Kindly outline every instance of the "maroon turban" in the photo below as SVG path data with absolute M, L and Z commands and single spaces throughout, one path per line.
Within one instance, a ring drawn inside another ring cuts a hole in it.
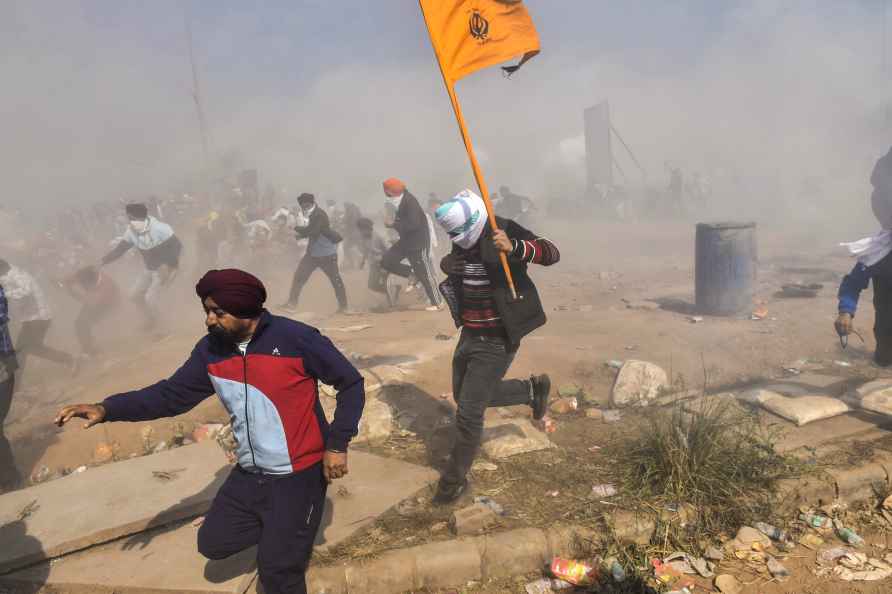
M 221 308 L 228 313 L 239 318 L 253 318 L 259 316 L 262 311 L 262 306 L 266 299 L 267 295 L 264 285 L 258 278 L 246 272 L 236 269 L 225 269 L 221 270 L 210 270 L 200 279 L 196 286 L 196 292 L 202 301 L 209 297 Z

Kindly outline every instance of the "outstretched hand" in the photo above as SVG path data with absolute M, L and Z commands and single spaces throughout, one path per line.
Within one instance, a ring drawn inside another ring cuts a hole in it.
M 85 430 L 86 429 L 105 421 L 106 411 L 102 404 L 77 404 L 62 408 L 53 421 L 57 426 L 61 427 L 74 417 L 86 419 L 87 421 L 84 425 Z

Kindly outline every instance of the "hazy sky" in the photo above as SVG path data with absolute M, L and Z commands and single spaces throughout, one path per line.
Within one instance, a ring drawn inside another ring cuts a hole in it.
M 412 0 L 295 0 L 259 3 L 239 1 L 0 0 L 0 74 L 3 80 L 0 158 L 12 202 L 74 201 L 134 196 L 171 189 L 202 165 L 184 31 L 185 15 L 191 19 L 214 154 L 237 151 L 245 164 L 259 167 L 262 178 L 295 193 L 304 190 L 361 201 L 379 199 L 379 180 L 396 174 L 420 191 L 452 192 L 472 182 L 416 3 Z M 460 93 L 492 187 L 504 182 L 534 193 L 544 187 L 543 163 L 560 158 L 559 142 L 581 135 L 581 109 L 606 98 L 611 100 L 616 124 L 656 178 L 667 159 L 695 168 L 734 165 L 747 172 L 783 168 L 792 177 L 809 174 L 859 177 L 888 140 L 882 114 L 889 87 L 882 75 L 883 3 L 879 0 L 751 1 L 527 0 L 542 40 L 542 53 L 510 81 L 495 70 L 484 71 L 460 83 Z

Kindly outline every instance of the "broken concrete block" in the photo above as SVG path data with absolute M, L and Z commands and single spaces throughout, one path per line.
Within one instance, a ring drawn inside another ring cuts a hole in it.
M 498 523 L 499 519 L 493 510 L 488 506 L 481 503 L 476 503 L 468 507 L 455 511 L 450 519 L 450 528 L 455 535 L 460 536 L 471 535 L 483 533 L 487 529 Z
M 394 418 L 393 413 L 389 405 L 377 398 L 369 397 L 366 402 L 360 422 L 358 435 L 353 439 L 351 443 L 374 442 L 388 439 L 392 433 Z M 337 399 L 320 396 L 320 400 L 327 419 L 332 421 Z
M 624 510 L 617 510 L 610 515 L 612 528 L 617 539 L 620 543 L 631 544 L 645 545 L 649 543 L 656 529 L 656 521 L 651 517 L 639 512 Z
M 812 395 L 793 398 L 779 396 L 768 400 L 762 404 L 763 408 L 794 423 L 798 426 L 802 426 L 808 423 L 844 414 L 850 410 L 848 405 L 843 401 L 832 397 Z
M 659 396 L 661 392 L 668 388 L 669 382 L 666 372 L 658 366 L 648 362 L 636 360 L 629 360 L 624 363 L 617 376 L 612 389 L 610 399 L 611 406 L 615 408 L 630 406 L 646 406 Z
M 525 419 L 500 420 L 484 428 L 481 448 L 489 459 L 500 459 L 524 453 L 546 449 L 554 446 L 545 433 L 536 429 L 530 421 Z

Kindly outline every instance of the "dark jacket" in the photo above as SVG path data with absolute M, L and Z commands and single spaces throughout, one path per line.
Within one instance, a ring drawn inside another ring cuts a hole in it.
M 481 254 L 491 285 L 493 298 L 504 325 L 509 342 L 516 347 L 525 336 L 545 324 L 547 320 L 537 289 L 527 271 L 528 264 L 513 254 L 508 257 L 509 266 L 518 296 L 517 300 L 513 300 L 500 260 L 498 252 L 491 242 L 492 230 L 488 222 L 480 240 Z M 440 287 L 457 327 L 461 325 L 462 277 L 450 274 Z M 539 237 L 512 220 L 496 217 L 497 226 L 506 232 L 509 239 L 516 240 L 536 241 Z M 463 250 L 453 243 L 452 255 L 460 256 Z
M 873 170 L 871 177 L 871 182 L 874 188 L 871 197 L 871 203 L 873 212 L 883 228 L 888 228 L 892 227 L 892 149 L 890 152 L 878 160 Z
M 428 249 L 430 244 L 429 229 L 426 214 L 416 198 L 406 189 L 399 206 L 392 226 L 400 234 L 400 242 L 404 249 L 415 250 Z
M 327 213 L 317 205 L 309 217 L 309 221 L 307 227 L 295 227 L 295 231 L 298 239 L 308 239 L 308 251 L 312 250 L 314 244 L 320 236 L 326 237 L 330 241 L 335 244 L 342 242 L 342 236 L 331 228 L 330 221 Z
M 187 412 L 215 392 L 229 413 L 237 443 L 238 464 L 248 471 L 285 474 L 305 469 L 321 461 L 325 448 L 346 451 L 349 440 L 356 435 L 365 400 L 363 378 L 351 363 L 316 329 L 298 322 L 264 312 L 243 357 L 236 346 L 206 336 L 197 343 L 189 358 L 170 378 L 143 389 L 112 396 L 104 400 L 107 421 L 142 421 L 174 416 Z M 318 380 L 335 387 L 338 392 L 333 421 L 329 427 L 318 396 Z

